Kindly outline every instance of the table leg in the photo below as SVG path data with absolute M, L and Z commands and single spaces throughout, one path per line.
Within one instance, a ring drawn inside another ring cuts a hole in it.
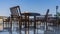
M 36 16 L 34 16 L 34 34 L 36 34 Z

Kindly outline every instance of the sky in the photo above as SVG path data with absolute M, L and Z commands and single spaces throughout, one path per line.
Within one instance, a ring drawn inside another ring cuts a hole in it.
M 10 16 L 10 7 L 11 7 L 19 5 L 21 10 L 21 12 L 25 12 L 25 11 L 38 13 L 43 14 L 45 14 L 47 10 L 47 9 L 51 9 L 50 10 L 49 14 L 54 14 L 52 15 L 56 14 L 56 6 L 60 6 L 60 0 L 0 0 L 0 16 Z M 60 8 L 58 8 L 58 13 L 60 10 Z

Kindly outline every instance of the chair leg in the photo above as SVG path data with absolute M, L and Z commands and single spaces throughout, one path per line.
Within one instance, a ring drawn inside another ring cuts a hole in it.
M 10 17 L 10 32 L 8 33 L 12 34 L 12 19 Z
M 4 29 L 4 20 L 3 22 L 3 31 Z
M 21 34 L 21 17 L 19 20 L 19 34 Z

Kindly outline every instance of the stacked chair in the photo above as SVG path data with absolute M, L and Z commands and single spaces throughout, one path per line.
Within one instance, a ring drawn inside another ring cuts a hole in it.
M 22 22 L 21 24 L 22 19 L 21 10 L 20 12 L 20 7 L 19 6 L 15 6 L 10 8 L 10 13 L 11 11 L 10 17 L 8 17 L 8 18 L 3 20 L 3 29 L 8 29 L 11 34 L 12 34 L 12 21 L 18 21 L 20 23 L 16 23 L 19 25 L 17 29 L 19 29 L 19 30 L 21 34 L 21 26 Z M 4 23 L 8 23 L 9 24 L 8 27 L 4 27 Z

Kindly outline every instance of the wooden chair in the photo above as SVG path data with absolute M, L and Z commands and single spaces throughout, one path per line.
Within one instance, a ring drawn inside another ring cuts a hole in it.
M 9 29 L 11 34 L 12 34 L 12 21 L 18 21 L 20 23 L 16 23 L 19 25 L 19 29 L 21 30 L 21 17 L 22 19 L 20 8 L 19 6 L 15 6 L 10 8 L 10 13 L 11 11 L 10 17 L 6 18 L 8 19 L 3 19 L 3 29 L 4 27 L 4 23 L 8 23 L 9 24 L 9 28 L 6 29 Z
M 21 31 L 22 27 L 21 27 L 23 22 L 25 22 L 24 26 L 25 24 L 25 28 L 28 28 L 27 23 L 29 21 L 29 17 L 27 17 L 26 18 L 25 13 L 21 13 L 20 8 L 19 6 L 13 6 L 15 7 L 11 7 L 10 10 L 11 14 L 10 19 L 11 27 L 12 29 L 12 21 L 14 20 L 19 22 L 18 25 L 19 25 L 19 29 L 18 29 L 20 34 L 21 34 Z
M 3 31 L 5 29 L 9 29 L 9 25 L 10 17 L 5 18 L 7 19 L 3 19 Z
M 22 24 L 23 20 L 24 21 L 22 17 L 21 10 L 20 12 L 20 7 L 18 6 L 13 6 L 15 7 L 11 7 L 10 10 L 11 14 L 10 19 L 11 27 L 12 29 L 12 21 L 18 21 L 19 22 L 18 25 L 17 31 L 18 29 L 20 34 L 21 34 L 21 30 L 22 26 L 21 28 Z

